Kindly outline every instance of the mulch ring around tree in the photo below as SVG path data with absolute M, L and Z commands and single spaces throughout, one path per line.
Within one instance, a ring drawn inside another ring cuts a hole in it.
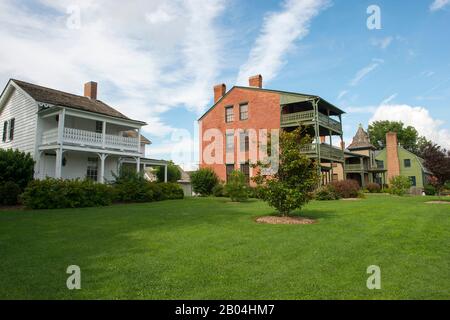
M 259 217 L 255 220 L 257 223 L 272 224 L 304 224 L 302 225 L 308 224 L 312 224 L 317 223 L 317 221 L 312 219 L 300 217 L 278 216 L 262 216 L 264 217 Z
M 431 204 L 450 204 L 450 201 L 429 201 L 427 202 L 424 203 Z

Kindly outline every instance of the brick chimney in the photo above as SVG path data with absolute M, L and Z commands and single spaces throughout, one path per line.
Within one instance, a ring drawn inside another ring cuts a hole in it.
M 84 96 L 94 100 L 98 99 L 97 98 L 97 83 L 92 81 L 85 83 L 84 88 Z
M 217 102 L 221 97 L 225 95 L 226 91 L 226 85 L 222 83 L 223 84 L 221 84 L 214 86 L 214 103 L 218 103 Z
M 262 76 L 260 74 L 253 76 L 249 77 L 249 86 L 252 87 L 262 88 Z
M 398 147 L 397 132 L 388 132 L 386 135 L 386 148 L 387 170 L 387 179 L 389 182 L 391 178 L 400 175 L 400 166 L 398 154 Z

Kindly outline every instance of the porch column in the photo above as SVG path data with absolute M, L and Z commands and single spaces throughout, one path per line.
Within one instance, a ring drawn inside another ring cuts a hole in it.
M 164 182 L 167 182 L 168 180 L 168 168 L 167 164 L 163 167 L 165 168 L 164 175 Z
M 103 121 L 102 126 L 102 148 L 105 149 L 106 141 L 106 121 Z
M 43 179 L 42 171 L 44 171 L 41 168 L 42 162 L 41 164 L 41 159 L 43 152 L 42 150 L 41 150 L 37 152 L 37 157 L 35 167 L 36 168 L 35 173 L 35 178 L 39 179 Z
M 62 176 L 62 157 L 63 153 L 62 148 L 58 148 L 55 152 L 56 152 L 55 169 L 55 177 L 56 179 L 60 179 Z
M 136 157 L 136 172 L 139 173 L 140 171 L 140 157 Z
M 58 117 L 58 143 L 60 146 L 63 145 L 64 133 L 65 115 L 65 109 L 63 108 L 64 109 L 60 110 Z
M 106 154 L 99 154 L 100 162 L 100 174 L 98 178 L 98 182 L 103 184 L 105 182 L 104 178 L 105 166 L 105 159 L 106 159 L 108 155 Z

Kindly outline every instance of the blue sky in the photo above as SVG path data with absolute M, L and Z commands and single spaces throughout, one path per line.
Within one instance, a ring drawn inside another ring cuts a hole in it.
M 450 147 L 450 0 L 385 0 L 365 1 L 361 0 L 213 1 L 129 1 L 122 3 L 107 1 L 51 1 L 18 1 L 2 0 L 0 4 L 0 41 L 9 49 L 0 51 L 0 80 L 4 85 L 10 77 L 17 78 L 80 94 L 84 81 L 99 81 L 99 98 L 128 115 L 149 122 L 144 134 L 154 142 L 148 150 L 148 157 L 173 159 L 187 168 L 195 166 L 195 121 L 212 103 L 212 86 L 223 81 L 229 88 L 236 83 L 243 83 L 250 74 L 262 73 L 264 80 L 264 87 L 319 95 L 346 111 L 344 119 L 345 141 L 349 143 L 360 122 L 366 127 L 370 121 L 385 119 L 401 120 L 416 127 L 420 133 L 446 147 Z M 366 22 L 369 16 L 366 11 L 369 5 L 378 5 L 381 13 L 381 29 L 369 30 Z

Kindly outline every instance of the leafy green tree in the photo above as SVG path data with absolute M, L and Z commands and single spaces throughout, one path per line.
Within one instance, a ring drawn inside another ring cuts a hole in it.
M 235 170 L 230 173 L 228 180 L 225 186 L 225 192 L 228 194 L 232 201 L 239 202 L 247 200 L 249 195 L 248 185 L 247 184 L 245 175 L 241 171 Z
M 34 172 L 34 161 L 30 154 L 11 149 L 0 149 L 0 184 L 4 184 L 9 181 L 16 183 L 20 188 L 23 191 L 29 182 L 33 180 Z
M 167 182 L 176 182 L 181 179 L 181 172 L 178 166 L 176 165 L 172 162 L 170 162 L 167 167 Z M 156 175 L 159 182 L 164 182 L 165 173 L 165 169 L 164 166 L 159 166 L 156 171 Z
M 407 193 L 409 189 L 411 186 L 411 182 L 409 178 L 405 176 L 399 176 L 401 175 L 393 177 L 390 179 L 390 187 L 391 193 L 397 195 L 401 196 Z
M 262 171 L 258 169 L 256 177 L 252 178 L 260 188 L 259 192 L 262 199 L 277 210 L 281 215 L 286 216 L 290 214 L 293 210 L 300 208 L 312 199 L 314 189 L 318 186 L 319 178 L 317 164 L 312 161 L 307 157 L 299 152 L 300 148 L 305 145 L 311 143 L 311 138 L 303 132 L 302 128 L 297 128 L 296 130 L 289 132 L 282 130 L 280 134 L 279 145 L 279 160 L 278 169 L 274 174 L 269 176 L 263 175 Z M 259 162 L 252 167 L 259 168 L 264 167 L 263 163 Z
M 191 174 L 191 181 L 194 192 L 199 194 L 203 196 L 207 196 L 212 194 L 213 189 L 219 182 L 218 176 L 216 174 L 212 169 L 208 168 L 203 168 L 196 171 Z
M 370 137 L 370 141 L 375 147 L 379 149 L 383 148 L 386 144 L 386 132 L 396 132 L 397 134 L 398 142 L 406 149 L 414 153 L 417 153 L 419 147 L 419 143 L 424 141 L 420 139 L 417 131 L 414 127 L 410 126 L 405 127 L 403 123 L 399 121 L 389 121 L 385 120 L 383 121 L 376 121 L 369 125 L 368 132 Z

